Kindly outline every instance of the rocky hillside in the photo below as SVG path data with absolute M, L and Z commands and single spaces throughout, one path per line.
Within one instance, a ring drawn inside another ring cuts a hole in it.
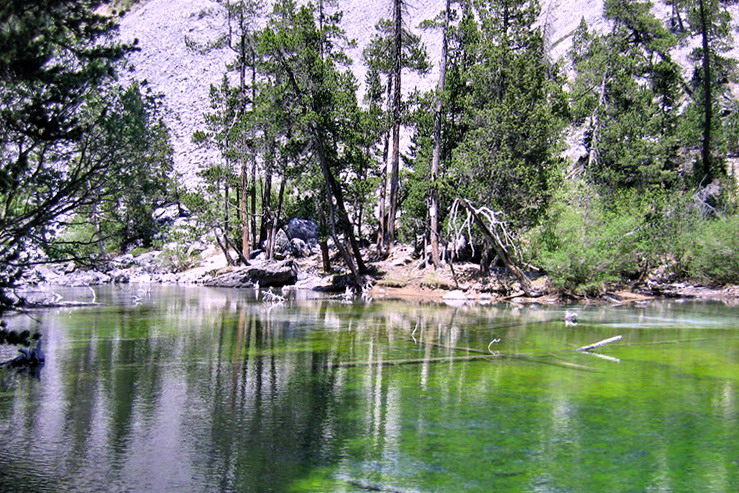
M 120 37 L 128 41 L 138 39 L 141 50 L 132 56 L 136 77 L 148 80 L 154 90 L 164 95 L 175 152 L 175 165 L 187 184 L 195 183 L 197 170 L 204 164 L 215 157 L 212 153 L 193 144 L 191 138 L 192 132 L 203 125 L 202 113 L 209 107 L 208 96 L 210 85 L 219 82 L 232 55 L 227 49 L 212 50 L 206 53 L 200 53 L 187 47 L 186 38 L 201 43 L 216 38 L 225 28 L 225 22 L 218 3 L 212 0 L 141 0 L 121 18 Z M 562 57 L 571 45 L 571 35 L 583 16 L 593 28 L 602 29 L 608 26 L 602 15 L 603 0 L 542 0 L 541 21 L 553 58 Z M 364 69 L 361 63 L 361 52 L 374 32 L 374 26 L 381 17 L 390 17 L 390 0 L 379 2 L 368 2 L 361 0 L 340 0 L 339 4 L 344 13 L 343 25 L 349 37 L 357 40 L 357 46 L 350 53 L 354 61 L 353 68 L 359 82 L 364 81 Z M 411 75 L 405 78 L 407 92 L 417 89 L 429 89 L 435 85 L 438 74 L 437 64 L 440 50 L 440 41 L 437 34 L 418 29 L 420 22 L 435 16 L 444 7 L 444 0 L 410 0 L 406 25 L 422 36 L 435 67 L 428 75 L 422 77 Z M 660 2 L 655 2 L 655 12 L 665 19 L 670 13 L 669 7 Z M 739 17 L 739 7 L 731 7 L 735 26 Z M 685 47 L 676 56 L 684 61 L 689 48 Z

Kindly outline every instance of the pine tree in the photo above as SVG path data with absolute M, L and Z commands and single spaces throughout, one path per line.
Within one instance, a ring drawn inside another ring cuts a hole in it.
M 99 2 L 87 0 L 7 0 L 0 7 L 0 137 L 0 263 L 3 267 L 0 286 L 8 285 L 20 273 L 25 249 L 32 244 L 47 243 L 49 231 L 60 218 L 97 199 L 101 183 L 109 178 L 110 161 L 93 161 L 79 158 L 80 143 L 89 137 L 89 121 L 82 117 L 89 93 L 93 90 L 104 85 L 114 77 L 117 65 L 133 47 L 110 42 L 109 35 L 116 29 L 113 20 L 95 13 Z
M 731 49 L 731 38 L 730 15 L 721 5 L 719 0 L 699 0 L 695 2 L 681 2 L 680 6 L 687 10 L 687 17 L 689 28 L 688 35 L 700 37 L 700 47 L 693 50 L 691 57 L 695 64 L 695 71 L 692 79 L 693 99 L 694 103 L 700 110 L 693 109 L 687 113 L 700 114 L 701 142 L 700 165 L 697 169 L 696 178 L 705 183 L 710 183 L 715 177 L 724 176 L 726 172 L 723 162 L 725 157 L 722 126 L 731 114 L 737 112 L 728 88 L 728 83 L 734 76 L 736 61 L 721 55 Z
M 84 166 L 106 165 L 106 178 L 102 180 L 91 178 L 91 183 L 96 185 L 95 200 L 82 204 L 73 217 L 65 222 L 63 231 L 51 241 L 48 251 L 57 258 L 75 258 L 84 263 L 92 259 L 106 259 L 109 253 L 125 251 L 136 246 L 150 247 L 157 231 L 157 226 L 152 216 L 155 209 L 174 197 L 174 186 L 172 154 L 168 130 L 162 119 L 160 100 L 143 84 L 135 82 L 126 87 L 117 85 L 92 92 L 87 98 L 87 104 L 81 116 L 87 123 L 87 131 L 78 144 L 74 159 L 78 161 L 89 161 Z
M 359 110 L 356 99 L 356 84 L 350 71 L 341 68 L 350 61 L 341 48 L 345 40 L 338 26 L 340 13 L 325 19 L 322 30 L 317 27 L 312 4 L 298 8 L 292 0 L 280 0 L 275 5 L 266 28 L 260 32 L 259 52 L 261 59 L 260 72 L 273 80 L 276 91 L 282 93 L 296 117 L 294 132 L 302 145 L 301 153 L 313 162 L 323 181 L 326 224 L 336 246 L 353 275 L 355 283 L 360 286 L 366 269 L 359 249 L 359 245 L 349 217 L 344 197 L 346 192 L 341 180 L 341 173 L 351 158 L 353 130 L 358 127 Z
M 583 165 L 588 178 L 609 193 L 614 193 L 623 188 L 644 188 L 672 186 L 676 183 L 680 163 L 678 130 L 679 116 L 679 103 L 682 96 L 680 70 L 669 54 L 677 41 L 652 14 L 650 2 L 622 2 L 608 0 L 603 14 L 612 22 L 612 30 L 604 35 L 591 34 L 583 21 L 575 33 L 571 58 L 577 75 L 572 85 L 573 112 L 576 123 L 585 126 L 588 155 Z
M 404 25 L 403 16 L 407 5 L 401 0 L 393 0 L 392 8 L 393 16 L 391 20 L 382 19 L 376 26 L 377 32 L 364 52 L 364 60 L 370 72 L 385 76 L 386 106 L 386 114 L 387 128 L 383 144 L 383 154 L 385 165 L 383 170 L 380 194 L 380 229 L 378 233 L 378 245 L 382 251 L 389 249 L 396 240 L 396 217 L 399 205 L 400 171 L 400 132 L 404 115 L 402 95 L 402 72 L 409 69 L 421 73 L 426 73 L 429 69 L 426 51 L 421 42 L 420 37 L 410 32 Z
M 557 68 L 547 61 L 542 34 L 536 24 L 540 8 L 535 0 L 493 0 L 474 4 L 480 25 L 474 63 L 469 72 L 470 95 L 465 98 L 465 122 L 468 127 L 461 144 L 455 152 L 454 167 L 459 192 L 477 203 L 501 209 L 518 224 L 533 224 L 546 205 L 559 171 L 557 146 L 567 107 L 561 88 L 562 82 L 557 74 Z

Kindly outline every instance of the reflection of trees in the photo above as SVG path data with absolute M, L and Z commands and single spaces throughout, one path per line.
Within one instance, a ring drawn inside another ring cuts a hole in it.
M 326 467 L 326 491 L 350 490 L 354 479 L 401 488 L 447 491 L 489 491 L 493 488 L 568 490 L 660 489 L 718 491 L 737 479 L 730 463 L 736 432 L 736 389 L 730 367 L 722 369 L 701 362 L 716 361 L 715 344 L 622 347 L 610 350 L 621 359 L 620 365 L 568 351 L 555 356 L 597 367 L 602 373 L 587 373 L 527 361 L 503 360 L 430 364 L 430 358 L 458 354 L 453 345 L 485 349 L 492 338 L 501 338 L 501 352 L 557 352 L 613 335 L 616 328 L 632 343 L 699 335 L 717 329 L 711 324 L 697 331 L 689 325 L 690 310 L 582 308 L 581 325 L 565 329 L 562 308 L 472 307 L 451 308 L 397 303 L 349 304 L 326 300 L 293 301 L 271 309 L 236 290 L 161 290 L 143 305 L 44 313 L 50 343 L 47 366 L 41 384 L 19 383 L 13 398 L 0 397 L 0 428 L 13 448 L 33 436 L 45 436 L 46 451 L 23 449 L 14 477 L 24 468 L 54 480 L 57 487 L 163 490 L 177 489 L 259 491 L 286 488 Z M 424 364 L 386 367 L 381 362 L 401 358 L 425 359 Z M 649 321 L 659 317 L 683 320 L 684 324 L 654 328 Z M 17 458 L 0 451 L 0 467 Z M 370 364 L 350 368 L 340 364 L 359 361 Z M 726 356 L 737 349 L 736 342 L 728 342 Z M 719 314 L 705 314 L 707 322 L 720 319 Z

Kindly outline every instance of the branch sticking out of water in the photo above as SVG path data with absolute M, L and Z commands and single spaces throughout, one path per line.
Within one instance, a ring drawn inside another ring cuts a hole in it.
M 593 344 L 584 346 L 577 349 L 577 351 L 588 351 L 595 348 L 603 346 L 607 344 L 621 340 L 623 336 L 619 335 L 617 336 L 602 340 Z

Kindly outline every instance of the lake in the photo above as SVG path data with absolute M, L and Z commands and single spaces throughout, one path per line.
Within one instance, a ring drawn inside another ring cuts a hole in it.
M 283 304 L 267 304 L 252 290 L 130 285 L 97 287 L 96 306 L 48 309 L 4 316 L 11 328 L 41 330 L 47 361 L 38 378 L 0 369 L 0 491 L 263 492 L 739 492 L 739 307 L 715 302 L 654 301 L 642 305 L 565 307 L 500 305 L 452 306 L 381 300 L 347 302 L 309 292 L 290 293 Z M 91 289 L 58 289 L 64 300 L 91 301 Z M 624 338 L 588 354 L 574 349 L 618 335 Z M 563 317 L 566 309 L 577 311 L 579 324 L 568 327 Z M 14 357 L 15 347 L 0 348 L 1 360 Z

